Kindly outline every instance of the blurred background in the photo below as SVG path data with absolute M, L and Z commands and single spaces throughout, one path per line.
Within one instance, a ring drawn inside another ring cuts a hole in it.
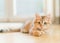
M 23 22 L 28 19 L 32 19 L 34 17 L 35 13 L 39 13 L 41 15 L 45 15 L 50 14 L 53 21 L 51 21 L 55 24 L 60 24 L 60 15 L 59 10 L 60 12 L 60 7 L 59 3 L 60 1 L 58 0 L 0 0 L 0 22 Z
M 34 14 L 39 13 L 42 17 L 42 15 L 46 15 L 50 14 L 51 15 L 52 23 L 54 25 L 50 25 L 52 26 L 50 30 L 49 30 L 47 35 L 42 35 L 40 38 L 31 36 L 26 34 L 23 34 L 19 32 L 20 33 L 15 32 L 17 33 L 13 32 L 15 33 L 6 33 L 8 34 L 4 33 L 2 33 L 4 34 L 0 33 L 0 42 L 3 43 L 18 43 L 16 42 L 25 43 L 60 43 L 60 0 L 0 0 L 0 30 L 4 29 L 2 30 L 6 29 L 4 30 L 8 29 L 6 30 L 13 29 L 18 29 L 23 26 L 23 23 L 27 20 L 33 19 L 32 18 L 36 15 Z M 49 34 L 51 35 L 48 35 Z

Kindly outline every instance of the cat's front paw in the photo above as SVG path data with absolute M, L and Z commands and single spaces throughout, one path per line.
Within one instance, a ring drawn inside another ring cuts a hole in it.
M 43 34 L 39 31 L 34 31 L 30 33 L 32 35 L 38 37 L 42 35 Z

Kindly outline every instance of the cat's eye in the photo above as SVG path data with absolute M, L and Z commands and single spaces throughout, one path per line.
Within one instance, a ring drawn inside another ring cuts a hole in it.
M 45 25 L 48 23 L 44 22 L 44 26 Z

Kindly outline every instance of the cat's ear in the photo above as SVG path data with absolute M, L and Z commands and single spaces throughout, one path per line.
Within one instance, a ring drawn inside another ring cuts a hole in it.
M 51 21 L 49 20 L 51 20 L 51 15 L 49 13 L 47 16 L 47 20 Z
M 51 15 L 49 13 L 47 16 L 48 19 L 51 19 Z
M 51 20 L 52 22 L 51 14 L 48 14 L 47 17 L 48 22 L 49 20 L 49 24 L 52 24 Z
M 41 17 L 37 12 L 35 15 L 36 19 L 40 19 Z

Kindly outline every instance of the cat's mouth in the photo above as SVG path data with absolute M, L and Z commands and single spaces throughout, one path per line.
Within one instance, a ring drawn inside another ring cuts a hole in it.
M 41 28 L 37 28 L 37 30 L 41 31 Z

